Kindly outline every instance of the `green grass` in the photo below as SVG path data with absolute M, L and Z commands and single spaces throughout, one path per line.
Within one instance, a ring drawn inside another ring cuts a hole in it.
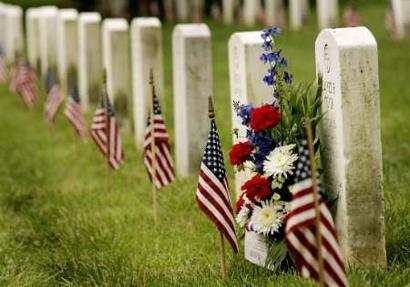
M 153 229 L 151 215 L 151 189 L 144 170 L 141 151 L 135 149 L 130 134 L 123 137 L 126 155 L 126 164 L 119 172 L 111 173 L 111 190 L 106 189 L 106 170 L 101 156 L 91 142 L 84 145 L 79 142 L 65 119 L 60 115 L 55 129 L 48 128 L 44 121 L 42 107 L 27 112 L 18 98 L 7 91 L 3 85 L 0 89 L 0 258 L 0 286 L 284 286 L 315 286 L 309 281 L 304 281 L 293 273 L 274 274 L 245 262 L 241 254 L 235 260 L 228 251 L 228 279 L 225 283 L 220 279 L 218 255 L 218 235 L 213 225 L 197 208 L 194 199 L 197 178 L 180 179 L 159 193 L 159 213 L 160 223 L 157 229 Z M 383 30 L 383 9 L 369 6 L 363 13 L 364 20 L 375 34 L 379 45 L 380 77 L 385 195 L 385 212 L 388 265 L 386 270 L 353 268 L 349 270 L 350 286 L 410 286 L 410 194 L 407 186 L 410 181 L 410 157 L 408 113 L 410 104 L 410 86 L 408 76 L 410 42 L 393 43 Z M 210 24 L 213 38 L 213 69 L 217 119 L 225 154 L 229 148 L 231 138 L 227 52 L 227 40 L 232 32 L 245 28 Z M 297 80 L 311 81 L 314 77 L 314 42 L 317 32 L 313 19 L 301 32 L 285 32 L 280 41 L 290 59 L 290 67 Z M 172 127 L 172 74 L 170 52 L 171 25 L 165 25 L 164 30 L 165 51 L 166 115 L 168 125 Z M 231 184 L 233 172 L 229 169 Z

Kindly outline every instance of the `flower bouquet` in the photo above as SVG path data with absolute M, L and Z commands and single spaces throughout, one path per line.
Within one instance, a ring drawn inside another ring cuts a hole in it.
M 271 269 L 282 268 L 292 263 L 288 254 L 284 233 L 286 217 L 290 210 L 291 192 L 289 188 L 294 182 L 295 177 L 294 172 L 296 162 L 298 158 L 297 149 L 305 134 L 305 118 L 310 119 L 314 132 L 320 120 L 321 92 L 320 82 L 307 85 L 293 85 L 293 77 L 288 70 L 288 62 L 276 43 L 281 28 L 273 27 L 264 30 L 261 35 L 263 52 L 260 59 L 267 67 L 267 75 L 262 79 L 266 84 L 272 87 L 272 101 L 258 106 L 234 102 L 234 108 L 246 129 L 246 135 L 239 136 L 237 131 L 233 131 L 238 137 L 229 154 L 231 163 L 239 171 L 246 169 L 250 170 L 250 177 L 241 187 L 241 193 L 236 203 L 237 223 L 245 233 L 245 258 L 247 253 L 247 237 L 254 243 L 259 241 L 256 253 L 265 248 L 265 253 L 262 257 L 262 262 L 253 262 L 258 264 L 262 264 Z M 320 148 L 315 132 L 315 153 Z

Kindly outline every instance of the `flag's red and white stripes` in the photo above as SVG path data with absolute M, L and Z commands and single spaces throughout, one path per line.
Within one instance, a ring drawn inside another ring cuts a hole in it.
M 54 84 L 51 88 L 48 94 L 45 107 L 46 117 L 47 121 L 52 125 L 54 124 L 56 115 L 60 107 L 63 102 L 63 98 L 59 90 L 58 85 Z
M 214 223 L 223 234 L 230 244 L 235 252 L 237 253 L 239 249 L 235 229 L 235 224 L 231 202 L 229 195 L 229 187 L 226 178 L 221 182 L 208 168 L 203 162 L 202 162 L 199 176 L 199 180 L 197 189 L 196 198 L 197 203 L 200 207 Z
M 8 73 L 7 68 L 3 55 L 0 55 L 0 84 L 6 83 L 8 78 Z
M 291 211 L 287 218 L 286 227 L 285 231 L 289 249 L 295 257 L 298 268 L 303 277 L 309 277 L 319 280 L 319 271 L 318 250 L 316 240 L 316 215 L 312 183 L 311 177 L 295 184 L 292 188 L 293 198 L 291 202 Z M 321 249 L 324 265 L 324 282 L 326 286 L 348 286 L 347 278 L 344 267 L 344 263 L 337 238 L 333 221 L 330 211 L 325 203 L 320 203 L 320 229 L 322 245 Z
M 86 121 L 80 104 L 77 102 L 70 96 L 67 101 L 66 106 L 64 113 L 64 114 L 73 126 L 79 136 L 82 140 L 86 140 L 88 136 L 87 126 L 86 125 Z
M 171 183 L 175 179 L 175 175 L 172 157 L 171 156 L 168 136 L 165 124 L 161 114 L 154 114 L 154 122 L 155 154 L 155 174 L 156 174 L 154 182 L 157 188 L 161 188 Z M 144 162 L 149 175 L 151 182 L 153 178 L 153 164 L 151 146 L 153 138 L 152 135 L 152 127 L 150 123 L 146 129 L 144 145 Z
M 21 97 L 23 101 L 29 108 L 33 107 L 37 103 L 38 99 L 39 90 L 37 84 L 37 79 L 34 72 L 32 70 L 27 64 L 19 64 L 16 69 L 16 73 L 14 81 L 15 81 L 15 90 Z
M 107 159 L 108 164 L 115 170 L 119 169 L 122 164 L 124 160 L 124 156 L 119 129 L 116 123 L 115 116 L 102 107 L 101 107 L 96 110 L 93 120 L 91 128 L 91 135 L 93 139 L 102 153 Z

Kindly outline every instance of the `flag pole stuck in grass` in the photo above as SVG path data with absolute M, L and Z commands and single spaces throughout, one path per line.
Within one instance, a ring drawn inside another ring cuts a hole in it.
M 308 147 L 310 163 L 310 168 L 312 183 L 312 189 L 313 197 L 315 212 L 315 221 L 316 235 L 317 255 L 319 266 L 318 270 L 319 280 L 319 287 L 325 287 L 324 274 L 324 264 L 322 250 L 321 222 L 320 206 L 318 190 L 317 185 L 317 172 L 313 144 L 313 137 L 311 123 L 309 119 L 305 119 L 305 128 L 306 130 Z
M 150 98 L 149 111 L 150 115 L 150 119 L 152 122 L 150 126 L 151 134 L 151 140 L 150 144 L 152 157 L 151 157 L 152 181 L 151 180 L 152 186 L 152 192 L 153 216 L 154 226 L 158 225 L 157 204 L 157 197 L 156 178 L 155 173 L 156 175 L 157 163 L 156 153 L 155 134 L 155 128 L 154 109 L 154 105 L 155 87 L 153 73 L 152 69 L 150 69 L 150 80 L 149 82 L 152 88 L 152 92 Z
M 228 240 L 234 252 L 238 253 L 238 246 L 235 228 L 235 224 L 226 174 L 221 146 L 215 122 L 215 114 L 212 99 L 212 97 L 209 97 L 209 103 L 208 114 L 211 125 L 204 154 L 202 158 L 196 196 L 197 203 L 203 211 L 214 223 L 217 227 L 220 233 L 220 257 L 222 277 L 225 281 L 226 275 L 226 266 L 224 242 L 224 237 Z

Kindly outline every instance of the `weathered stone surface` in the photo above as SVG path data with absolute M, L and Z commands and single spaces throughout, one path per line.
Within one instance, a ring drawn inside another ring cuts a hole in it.
M 129 29 L 127 21 L 121 18 L 108 18 L 103 21 L 102 30 L 103 28 L 103 65 L 106 69 L 107 73 L 107 91 L 111 100 L 114 104 L 117 116 L 124 131 L 131 131 L 133 122 L 132 109 L 131 73 L 131 69 L 130 65 L 131 61 L 130 57 L 129 38 Z
M 156 90 L 158 96 L 163 99 L 164 94 L 163 69 L 162 27 L 158 18 L 136 18 L 132 21 L 131 28 L 131 42 L 133 86 L 133 101 L 134 117 L 135 139 L 137 147 L 141 148 L 143 147 L 147 116 L 148 103 L 152 90 L 149 80 L 150 71 L 152 68 L 154 77 Z
M 180 24 L 175 27 L 173 33 L 173 72 L 174 94 L 175 149 L 176 157 L 176 170 L 180 176 L 187 176 L 197 174 L 200 166 L 201 159 L 204 149 L 209 128 L 209 123 L 207 111 L 208 99 L 213 93 L 211 43 L 211 38 L 210 31 L 207 25 L 203 24 Z
M 101 28 L 101 15 L 96 12 L 83 12 L 79 14 L 78 25 L 78 52 L 79 92 L 81 100 L 81 104 L 84 111 L 90 107 L 90 103 L 94 108 L 97 104 L 102 91 L 102 78 L 103 72 L 102 63 Z
M 73 85 L 77 85 L 78 71 L 78 37 L 77 33 L 78 31 L 77 27 L 78 13 L 75 9 L 61 9 L 58 14 L 57 27 L 57 47 L 58 69 L 58 73 L 61 90 L 66 96 L 72 89 Z
M 320 126 L 322 153 L 325 171 L 325 185 L 338 198 L 335 222 L 343 254 L 348 262 L 353 264 L 374 265 L 386 265 L 384 217 L 382 158 L 380 126 L 379 90 L 378 67 L 378 56 L 376 40 L 368 29 L 363 27 L 358 28 L 326 29 L 321 32 L 316 41 L 316 58 L 317 72 L 323 79 L 322 109 L 325 115 Z
M 14 62 L 17 54 L 21 56 L 23 52 L 23 41 L 24 43 L 23 36 L 23 11 L 21 7 L 14 5 L 7 5 L 6 10 L 6 26 L 7 28 L 5 33 L 6 37 L 5 48 L 6 60 L 11 63 Z
M 338 5 L 338 0 L 318 0 L 316 5 L 317 5 L 318 24 L 320 29 L 335 27 L 338 23 L 338 12 L 339 14 Z
M 283 0 L 266 0 L 265 3 L 266 23 L 268 26 L 280 25 L 279 16 L 280 13 L 282 13 L 282 9 L 284 9 L 283 2 Z
M 31 66 L 39 71 L 40 67 L 39 68 L 40 56 L 40 32 L 39 27 L 41 12 L 41 8 L 28 8 L 26 11 L 26 47 L 30 47 L 27 51 L 27 58 Z
M 57 27 L 58 9 L 53 6 L 44 6 L 41 8 L 40 25 L 40 56 L 41 74 L 44 79 L 46 77 L 49 70 L 56 74 L 57 72 Z
M 246 140 L 246 130 L 242 124 L 240 119 L 236 114 L 233 108 L 233 102 L 239 102 L 245 104 L 251 103 L 255 105 L 259 105 L 263 103 L 272 103 L 272 99 L 273 90 L 262 82 L 263 77 L 266 73 L 267 67 L 258 59 L 263 51 L 261 46 L 262 40 L 260 36 L 260 31 L 252 32 L 241 32 L 235 33 L 230 37 L 229 44 L 229 68 L 231 96 L 232 118 L 232 128 L 238 131 L 238 139 L 234 134 L 233 139 L 233 143 Z M 243 172 L 236 172 L 235 177 L 236 192 L 239 196 L 241 186 L 249 177 L 249 172 L 247 170 Z
M 394 18 L 396 30 L 397 35 L 396 36 L 401 39 L 401 38 L 410 37 L 410 0 L 392 0 L 391 2 Z

